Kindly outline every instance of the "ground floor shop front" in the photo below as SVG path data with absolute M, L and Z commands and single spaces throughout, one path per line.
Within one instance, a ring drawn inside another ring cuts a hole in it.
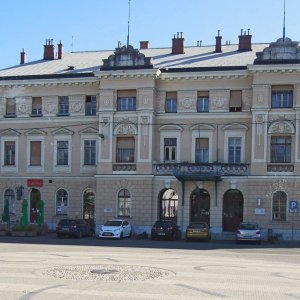
M 286 240 L 300 240 L 300 214 L 295 210 L 290 210 L 291 203 L 299 203 L 300 178 L 290 177 L 223 177 L 220 181 L 208 180 L 193 180 L 181 181 L 173 176 L 159 176 L 113 175 L 111 176 L 98 176 L 79 178 L 25 178 L 5 178 L 0 179 L 1 199 L 3 210 L 5 201 L 9 202 L 10 219 L 12 223 L 18 223 L 22 213 L 22 201 L 25 197 L 28 201 L 28 214 L 31 223 L 36 223 L 40 200 L 44 200 L 45 221 L 52 230 L 56 227 L 57 222 L 63 218 L 83 218 L 94 226 L 96 231 L 106 220 L 114 218 L 124 218 L 130 220 L 135 233 L 150 232 L 152 224 L 159 219 L 170 219 L 177 223 L 183 232 L 190 222 L 205 221 L 210 225 L 213 239 L 219 239 L 229 237 L 235 232 L 239 223 L 243 221 L 253 221 L 259 223 L 265 240 L 270 233 Z

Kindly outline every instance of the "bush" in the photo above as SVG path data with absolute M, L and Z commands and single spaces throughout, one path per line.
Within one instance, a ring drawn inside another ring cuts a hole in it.
M 23 231 L 27 232 L 38 231 L 38 226 L 34 224 L 30 224 L 25 226 L 19 225 L 13 225 L 12 227 L 12 231 L 22 232 Z

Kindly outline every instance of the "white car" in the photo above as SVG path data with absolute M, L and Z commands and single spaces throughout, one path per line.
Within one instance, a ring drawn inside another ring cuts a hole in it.
M 106 221 L 106 223 L 100 227 L 99 236 L 99 238 L 114 238 L 121 239 L 124 237 L 131 237 L 132 233 L 132 227 L 130 223 L 126 220 L 118 219 L 113 219 L 115 220 L 110 220 Z

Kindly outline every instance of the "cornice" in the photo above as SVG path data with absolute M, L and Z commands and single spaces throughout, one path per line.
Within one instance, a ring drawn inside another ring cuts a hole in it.
M 100 79 L 109 79 L 128 78 L 150 78 L 155 79 L 160 76 L 161 72 L 157 69 L 139 69 L 137 70 L 120 70 L 100 71 L 95 71 L 95 76 Z
M 248 69 L 250 74 L 257 73 L 299 73 L 300 71 L 300 64 L 279 64 L 275 65 L 248 65 Z

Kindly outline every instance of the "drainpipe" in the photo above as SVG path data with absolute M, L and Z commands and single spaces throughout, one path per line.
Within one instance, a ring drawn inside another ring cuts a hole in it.
M 185 188 L 184 181 L 185 180 L 181 181 L 182 189 L 182 213 L 181 222 L 181 226 L 182 230 L 181 230 L 183 234 L 183 229 L 184 213 L 184 204 L 185 192 Z

